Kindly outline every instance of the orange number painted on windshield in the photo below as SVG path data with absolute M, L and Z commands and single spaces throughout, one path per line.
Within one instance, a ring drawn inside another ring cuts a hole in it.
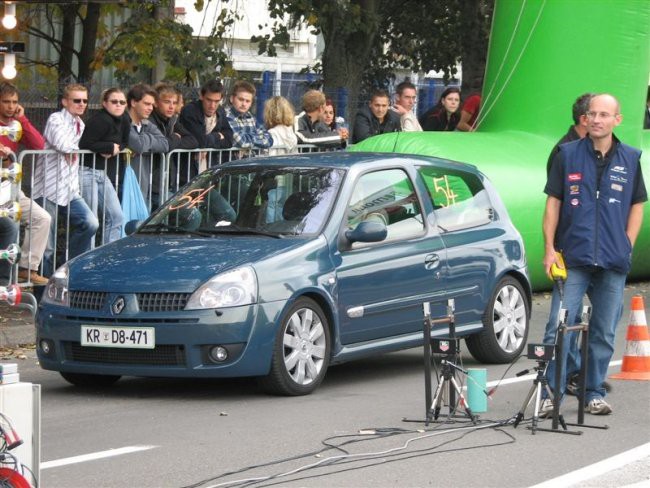
M 198 189 L 192 190 L 183 195 L 179 200 L 179 205 L 171 205 L 167 208 L 171 211 L 177 210 L 186 207 L 191 209 L 199 205 L 203 201 L 206 194 L 216 186 L 212 185 L 206 189 Z

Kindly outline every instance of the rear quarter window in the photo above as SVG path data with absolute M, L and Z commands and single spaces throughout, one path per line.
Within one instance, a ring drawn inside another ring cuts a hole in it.
M 485 225 L 491 221 L 494 214 L 493 208 L 487 192 L 478 176 L 449 169 L 433 167 L 419 167 L 418 171 L 424 182 L 432 200 L 437 224 L 441 231 L 446 232 Z

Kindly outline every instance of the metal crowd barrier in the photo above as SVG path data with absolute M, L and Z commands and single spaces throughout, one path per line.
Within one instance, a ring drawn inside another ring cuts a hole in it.
M 130 164 L 136 174 L 148 211 L 154 210 L 199 173 L 214 166 L 230 161 L 246 158 L 287 152 L 285 147 L 274 147 L 270 149 L 247 148 L 174 150 L 170 152 L 133 155 L 123 152 L 111 159 L 84 149 L 66 154 L 68 161 L 78 164 L 79 192 L 99 223 L 99 227 L 91 243 L 91 249 L 113 240 L 107 227 L 107 201 L 110 207 L 110 194 L 114 188 L 120 200 L 125 166 Z M 37 175 L 53 182 L 45 191 L 49 196 L 53 193 L 67 196 L 69 201 L 76 194 L 71 178 L 62 178 L 59 166 L 39 163 L 46 155 L 58 155 L 55 150 L 26 150 L 19 153 L 18 160 L 23 169 L 22 191 L 32 200 L 20 220 L 19 244 L 23 242 L 24 232 L 30 232 L 35 202 L 32 193 Z M 70 212 L 65 212 L 65 219 L 59 216 L 60 212 L 53 212 L 51 225 L 55 230 L 53 271 L 70 258 Z M 298 145 L 296 153 L 324 151 L 313 145 Z M 28 248 L 20 251 L 30 257 L 29 266 L 31 270 L 32 239 Z M 38 270 L 39 274 L 49 273 L 40 263 Z M 19 284 L 29 284 L 29 281 L 19 280 Z M 104 171 L 105 179 L 99 171 Z M 52 171 L 57 176 L 52 179 Z

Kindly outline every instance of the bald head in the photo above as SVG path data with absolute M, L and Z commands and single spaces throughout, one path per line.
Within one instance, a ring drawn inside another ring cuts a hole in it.
M 620 103 L 616 97 L 610 94 L 606 93 L 603 93 L 592 96 L 590 102 L 590 111 L 595 100 L 598 104 L 603 103 L 613 107 L 611 113 L 614 114 L 620 114 Z
M 591 98 L 587 114 L 587 130 L 597 149 L 604 153 L 608 150 L 611 143 L 613 130 L 621 123 L 622 119 L 620 112 L 620 104 L 616 98 L 609 94 L 598 94 Z

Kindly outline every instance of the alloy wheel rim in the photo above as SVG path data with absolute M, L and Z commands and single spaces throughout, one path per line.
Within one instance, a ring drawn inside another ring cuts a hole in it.
M 315 381 L 322 371 L 326 350 L 326 338 L 321 318 L 310 308 L 301 308 L 293 313 L 287 322 L 283 338 L 285 370 L 298 385 L 307 385 Z
M 502 350 L 509 353 L 516 351 L 521 345 L 524 339 L 526 328 L 526 309 L 525 302 L 523 297 L 517 288 L 511 285 L 507 285 L 502 288 L 496 297 L 493 309 L 493 322 L 494 332 L 498 343 Z

